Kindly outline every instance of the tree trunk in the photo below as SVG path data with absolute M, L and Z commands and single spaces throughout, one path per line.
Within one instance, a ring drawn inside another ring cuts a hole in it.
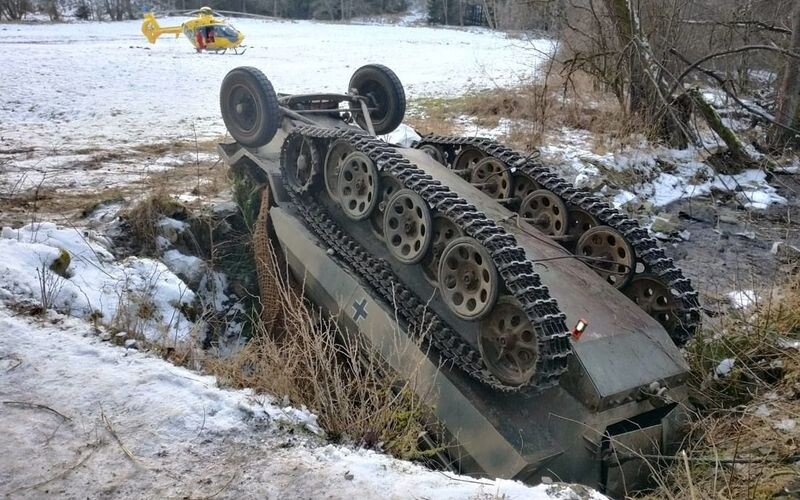
M 626 84 L 627 96 L 627 112 L 640 116 L 646 122 L 653 125 L 658 136 L 676 147 L 686 148 L 689 139 L 695 139 L 683 119 L 683 114 L 676 106 L 669 92 L 669 86 L 663 77 L 662 72 L 641 26 L 638 11 L 631 0 L 603 0 L 614 22 L 620 46 L 627 54 L 627 80 Z
M 797 129 L 800 124 L 800 60 L 796 58 L 787 56 L 782 78 L 779 85 L 775 119 L 780 124 Z M 792 31 L 791 42 L 789 50 L 795 53 L 800 53 L 800 0 L 795 0 L 792 15 Z M 775 126 L 773 130 L 773 144 L 780 148 L 792 141 L 798 142 L 796 135 L 785 129 Z
M 754 163 L 750 156 L 736 134 L 728 127 L 723 123 L 722 119 L 712 105 L 708 103 L 697 89 L 691 89 L 686 93 L 691 99 L 694 107 L 704 119 L 712 130 L 723 140 L 727 147 L 727 161 L 721 162 L 714 166 L 717 171 L 730 174 L 740 173 L 745 168 L 752 167 Z

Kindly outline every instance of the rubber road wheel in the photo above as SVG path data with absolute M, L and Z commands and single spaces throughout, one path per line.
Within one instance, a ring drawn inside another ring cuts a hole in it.
M 222 116 L 227 129 L 235 140 L 246 147 L 260 147 L 270 142 L 277 132 L 281 119 L 277 96 L 269 80 L 260 70 L 252 67 L 239 67 L 230 71 L 223 80 L 220 91 L 220 104 Z
M 377 109 L 369 113 L 376 133 L 379 135 L 391 132 L 399 126 L 403 120 L 406 108 L 406 100 L 403 87 L 398 77 L 392 70 L 385 66 L 376 64 L 364 66 L 355 71 L 349 83 L 349 89 L 355 89 L 359 95 L 368 97 L 368 107 Z M 366 130 L 366 123 L 362 115 L 357 114 L 357 123 Z M 360 109 L 354 105 L 354 109 Z

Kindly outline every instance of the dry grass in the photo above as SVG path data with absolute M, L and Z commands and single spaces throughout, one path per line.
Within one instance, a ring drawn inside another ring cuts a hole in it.
M 187 215 L 187 210 L 183 205 L 174 199 L 165 190 L 157 190 L 143 200 L 124 212 L 122 216 L 128 223 L 130 230 L 130 236 L 140 253 L 151 256 L 159 254 L 157 239 L 162 233 L 159 223 L 162 217 L 176 218 L 180 220 L 185 219 Z
M 94 147 L 77 149 L 70 153 L 91 156 L 69 165 L 69 170 L 86 171 L 108 168 L 115 171 L 123 165 L 127 174 L 135 173 L 141 167 L 142 175 L 138 179 L 109 186 L 85 187 L 74 189 L 48 185 L 48 180 L 43 178 L 41 185 L 18 191 L 14 189 L 9 193 L 0 193 L 0 224 L 15 226 L 31 222 L 32 215 L 46 217 L 86 217 L 95 208 L 104 203 L 139 199 L 140 193 L 162 191 L 177 194 L 187 193 L 202 198 L 215 197 L 229 186 L 226 177 L 226 169 L 220 167 L 219 162 L 201 159 L 200 155 L 215 152 L 216 141 L 174 141 L 145 145 L 139 145 L 123 149 L 105 149 Z M 187 154 L 194 155 L 194 160 L 190 159 L 184 163 L 170 168 L 149 168 L 155 160 L 168 155 L 186 158 Z
M 286 397 L 296 406 L 304 405 L 318 415 L 320 425 L 332 439 L 353 442 L 367 447 L 383 449 L 398 457 L 406 459 L 421 459 L 433 455 L 437 450 L 424 450 L 418 441 L 428 428 L 429 410 L 414 394 L 412 383 L 397 376 L 361 338 L 342 330 L 333 317 L 317 309 L 304 299 L 298 286 L 291 286 L 284 278 L 278 281 L 278 319 L 268 331 L 258 314 L 253 315 L 253 335 L 246 345 L 234 355 L 226 358 L 206 359 L 205 366 L 225 384 Z
M 800 280 L 796 277 L 750 311 L 733 313 L 723 318 L 717 325 L 707 328 L 688 345 L 687 353 L 695 380 L 691 381 L 697 414 L 685 443 L 686 459 L 658 473 L 659 488 L 651 495 L 655 498 L 742 498 L 755 499 L 778 498 L 797 498 L 800 486 L 800 350 L 791 343 L 800 340 Z M 716 375 L 715 370 L 722 359 L 735 359 L 733 369 L 725 376 Z
M 608 93 L 604 93 L 593 87 L 587 77 L 575 74 L 568 82 L 559 76 L 554 67 L 545 80 L 510 89 L 495 89 L 448 99 L 436 98 L 415 100 L 412 104 L 410 116 L 406 121 L 416 129 L 428 133 L 451 134 L 463 134 L 465 118 L 481 128 L 495 128 L 506 120 L 510 120 L 510 128 L 500 139 L 519 149 L 527 150 L 544 145 L 562 128 L 586 130 L 595 134 L 597 153 L 603 153 L 611 144 L 615 147 L 628 143 L 644 130 L 644 126 L 621 111 L 618 103 Z

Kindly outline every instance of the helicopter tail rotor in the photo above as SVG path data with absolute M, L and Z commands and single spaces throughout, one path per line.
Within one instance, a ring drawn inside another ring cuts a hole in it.
M 158 37 L 164 34 L 174 34 L 179 37 L 181 30 L 181 26 L 167 27 L 161 27 L 152 11 L 144 14 L 144 19 L 142 25 L 141 30 L 150 43 L 155 43 Z

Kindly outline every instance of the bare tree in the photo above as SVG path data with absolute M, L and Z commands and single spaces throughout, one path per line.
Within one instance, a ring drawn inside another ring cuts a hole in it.
M 800 129 L 800 57 L 786 56 L 786 61 L 778 90 L 775 121 L 785 127 L 773 126 L 773 143 L 778 146 L 784 146 L 791 141 L 798 142 L 798 134 L 787 128 Z M 800 0 L 795 0 L 792 12 L 792 35 L 789 51 L 800 56 Z
M 27 13 L 32 11 L 32 5 L 29 0 L 0 0 L 0 20 L 4 17 L 10 20 L 21 20 Z

